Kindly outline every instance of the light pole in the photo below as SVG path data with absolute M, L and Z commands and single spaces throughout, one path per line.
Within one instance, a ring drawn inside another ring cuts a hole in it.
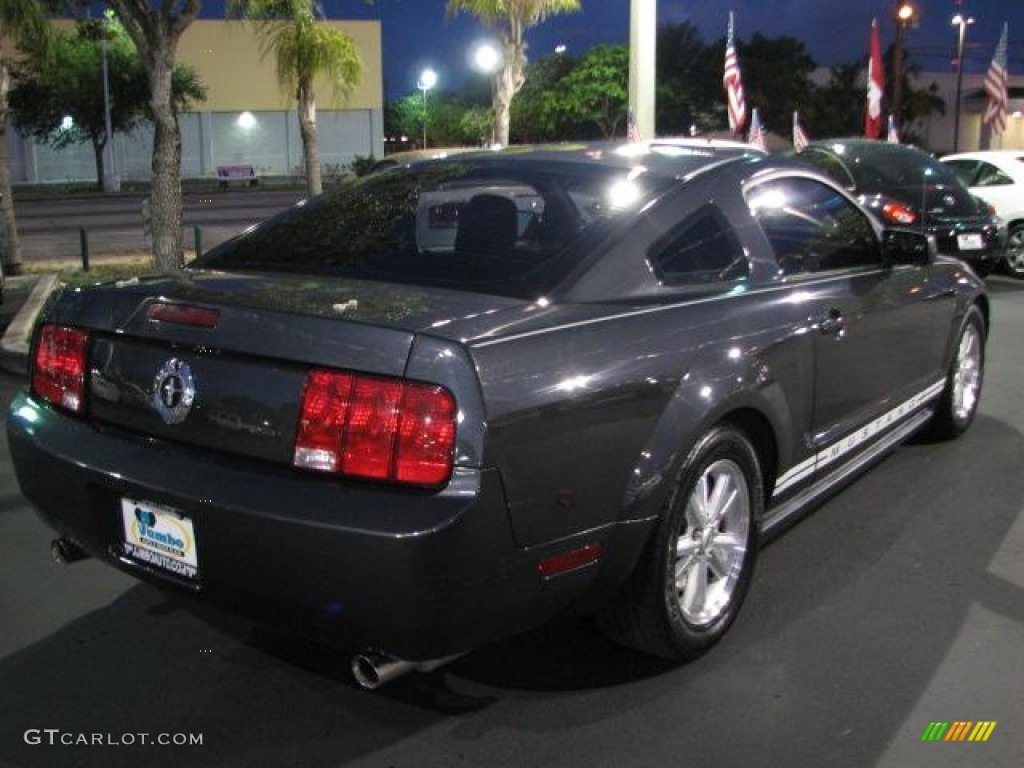
M 916 25 L 918 21 L 917 9 L 915 5 L 907 0 L 898 3 L 895 13 L 896 27 L 896 33 L 893 48 L 893 94 L 891 111 L 898 126 L 902 123 L 901 114 L 903 75 L 904 39 L 908 26 Z
M 491 101 L 491 128 L 488 146 L 493 147 L 496 142 L 495 134 L 497 119 L 497 110 L 495 105 L 497 88 L 497 70 L 502 61 L 502 57 L 497 47 L 490 43 L 484 43 L 477 46 L 473 55 L 473 64 L 478 71 L 487 75 L 490 81 Z
M 423 106 L 424 110 L 422 139 L 423 143 L 423 148 L 427 149 L 427 92 L 437 84 L 437 73 L 432 69 L 429 68 L 422 71 L 417 82 L 417 88 L 421 90 L 423 94 Z
M 635 119 L 638 131 L 643 138 L 650 139 L 655 136 L 655 116 L 656 96 L 655 91 L 656 73 L 657 3 L 653 0 L 630 0 L 630 27 L 628 101 L 628 107 Z
M 966 17 L 958 13 L 952 18 L 952 24 L 958 27 L 957 64 L 957 73 L 955 99 L 953 152 L 957 152 L 959 147 L 959 140 L 960 122 L 964 51 L 967 26 L 974 23 L 974 17 Z

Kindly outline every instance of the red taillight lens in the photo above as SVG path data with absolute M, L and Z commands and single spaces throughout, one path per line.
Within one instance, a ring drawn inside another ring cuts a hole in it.
M 400 482 L 422 485 L 438 485 L 447 480 L 452 467 L 452 452 L 455 440 L 456 409 L 454 400 L 448 392 L 439 387 L 416 385 L 406 387 L 402 407 L 397 450 L 396 479 Z
M 353 379 L 352 375 L 315 371 L 307 376 L 294 457 L 294 465 L 322 471 L 338 471 L 340 467 L 340 446 L 344 431 Z
M 447 481 L 452 471 L 455 437 L 456 408 L 453 397 L 441 387 L 386 378 L 325 371 L 313 371 L 307 377 L 294 456 L 294 465 L 305 468 L 376 480 L 423 486 L 438 486 Z
M 88 333 L 79 329 L 45 324 L 41 330 L 35 354 L 32 376 L 32 389 L 39 396 L 47 401 L 76 413 L 81 413 L 84 408 L 84 388 L 86 365 L 86 349 L 88 341 Z
M 886 203 L 882 209 L 883 217 L 888 221 L 892 223 L 904 225 L 912 224 L 917 220 L 917 215 L 911 207 L 898 203 Z
M 349 407 L 345 430 L 341 471 L 345 474 L 379 480 L 387 480 L 392 478 L 395 440 L 403 385 L 398 381 L 359 377 L 355 381 Z

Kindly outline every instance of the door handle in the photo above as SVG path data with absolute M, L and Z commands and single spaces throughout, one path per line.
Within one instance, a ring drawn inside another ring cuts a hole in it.
M 820 318 L 817 323 L 817 328 L 821 334 L 835 336 L 837 339 L 842 337 L 844 333 L 846 325 L 846 321 L 841 312 L 838 308 L 831 308 L 824 317 Z

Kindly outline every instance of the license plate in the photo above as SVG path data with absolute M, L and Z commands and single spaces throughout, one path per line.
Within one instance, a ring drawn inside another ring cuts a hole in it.
M 958 235 L 958 246 L 960 250 L 980 250 L 984 248 L 984 244 L 982 236 L 976 233 L 969 234 L 962 234 Z
M 125 553 L 133 559 L 179 577 L 194 581 L 198 579 L 197 544 L 192 520 L 180 511 L 167 506 L 122 497 L 121 506 Z

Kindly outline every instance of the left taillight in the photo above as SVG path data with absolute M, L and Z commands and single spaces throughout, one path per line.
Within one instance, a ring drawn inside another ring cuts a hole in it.
M 82 413 L 84 409 L 84 393 L 87 358 L 88 332 L 80 329 L 56 325 L 44 325 L 40 330 L 33 363 L 32 378 L 32 391 L 46 401 L 75 413 Z
M 891 202 L 883 205 L 882 210 L 883 215 L 886 220 L 891 223 L 901 225 L 909 225 L 914 223 L 917 219 L 917 215 L 913 208 L 907 205 L 900 203 Z
M 307 376 L 294 452 L 294 464 L 299 467 L 377 481 L 435 488 L 446 483 L 452 472 L 456 430 L 456 405 L 451 393 L 439 386 L 390 378 L 315 369 Z

